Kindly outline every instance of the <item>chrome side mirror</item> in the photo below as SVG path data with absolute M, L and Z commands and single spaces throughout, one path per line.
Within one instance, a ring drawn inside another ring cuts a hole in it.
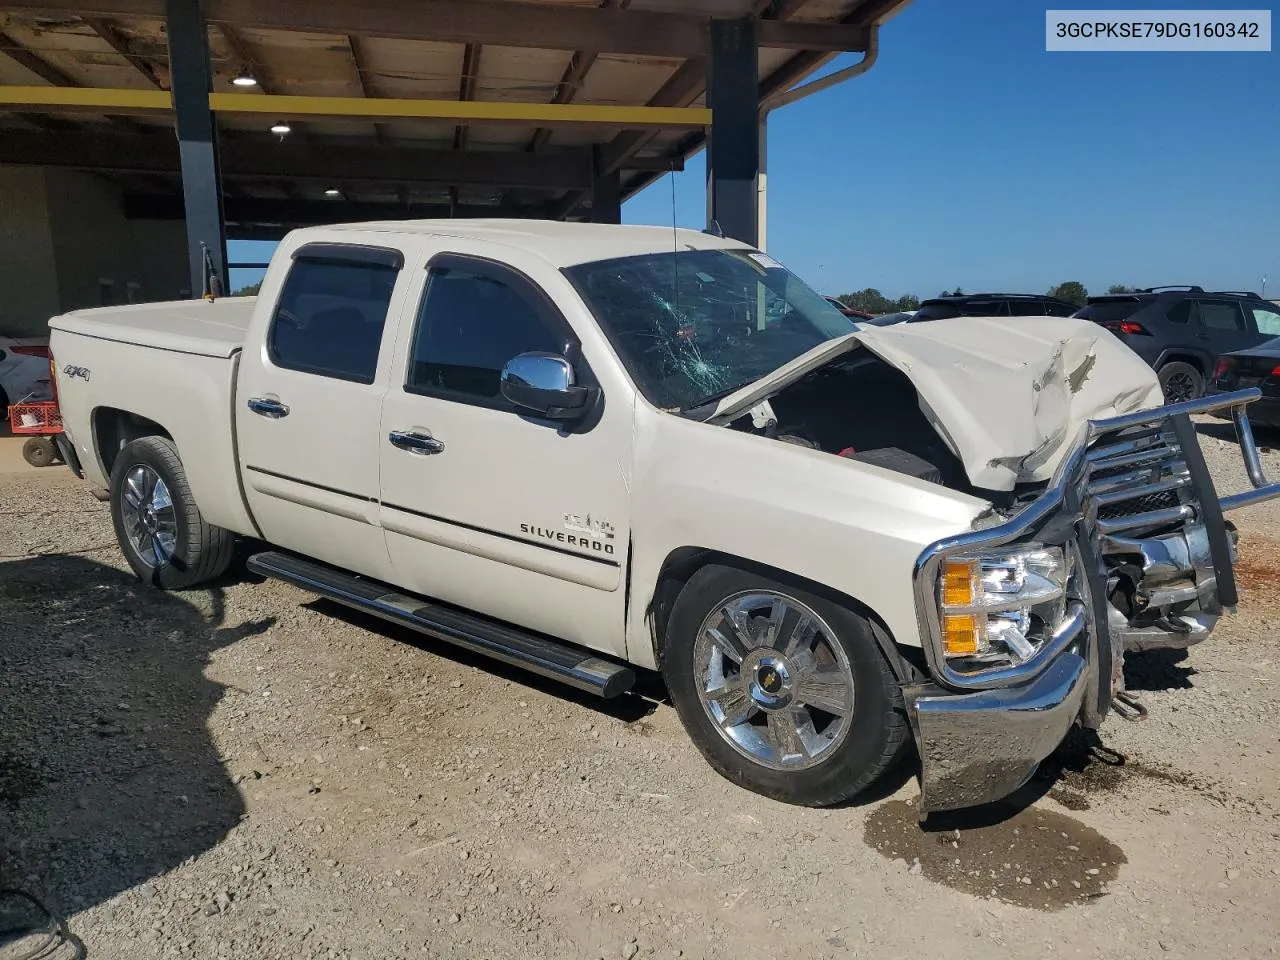
M 588 409 L 589 389 L 575 384 L 573 368 L 565 358 L 556 354 L 533 352 L 518 355 L 506 364 L 500 375 L 500 391 L 502 396 L 518 408 L 544 419 L 556 421 L 574 421 L 585 415 Z

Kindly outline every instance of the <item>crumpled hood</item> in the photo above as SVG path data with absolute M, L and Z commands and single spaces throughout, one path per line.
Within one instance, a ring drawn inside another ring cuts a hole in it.
M 1041 317 L 982 318 L 972 317 L 878 327 L 860 326 L 855 333 L 824 344 L 721 401 L 710 421 L 727 423 L 817 368 L 863 346 L 906 375 L 916 388 L 923 413 L 961 461 L 972 484 L 983 489 L 1010 490 L 1018 483 L 1046 480 L 1052 475 L 1086 421 L 1162 405 L 1163 397 L 1155 372 L 1111 333 L 1087 320 Z

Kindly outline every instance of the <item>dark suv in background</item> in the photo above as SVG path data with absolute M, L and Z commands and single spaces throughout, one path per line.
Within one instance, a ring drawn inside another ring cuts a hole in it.
M 1048 296 L 1021 294 L 973 294 L 932 298 L 924 301 L 914 315 L 907 322 L 917 322 L 966 316 L 1044 316 L 1071 317 L 1079 308 L 1074 304 Z
M 1153 287 L 1133 293 L 1091 297 L 1077 316 L 1097 323 L 1114 333 L 1157 371 L 1167 403 L 1200 397 L 1220 355 L 1253 346 L 1280 335 L 1280 306 L 1262 299 L 1257 293 L 1236 291 L 1210 292 L 1198 286 Z

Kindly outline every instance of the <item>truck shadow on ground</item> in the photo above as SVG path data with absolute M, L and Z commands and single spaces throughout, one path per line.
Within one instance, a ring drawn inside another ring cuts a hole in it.
M 207 732 L 207 719 L 224 688 L 203 675 L 207 659 L 217 649 L 268 629 L 270 620 L 225 629 L 220 589 L 178 596 L 146 589 L 124 572 L 78 557 L 46 557 L 0 565 L 0 886 L 17 886 L 37 895 L 63 916 L 99 904 L 212 848 L 238 823 L 245 809 Z
M 308 608 L 385 637 L 465 666 L 482 670 L 494 676 L 547 694 L 625 723 L 636 723 L 651 715 L 660 707 L 673 707 L 660 673 L 637 668 L 636 685 L 630 693 L 608 700 L 456 646 L 367 614 L 355 611 L 328 600 L 319 599 L 306 604 Z M 918 761 L 913 750 L 908 750 L 873 786 L 846 803 L 842 807 L 860 807 L 879 802 L 895 793 L 918 772 Z
M 481 670 L 494 676 L 531 689 L 537 690 L 627 723 L 633 723 L 653 713 L 660 704 L 671 704 L 660 677 L 647 671 L 637 669 L 637 682 L 632 692 L 607 700 L 508 664 L 365 613 L 353 610 L 326 599 L 318 599 L 305 604 L 307 608 L 365 630 L 464 666 Z

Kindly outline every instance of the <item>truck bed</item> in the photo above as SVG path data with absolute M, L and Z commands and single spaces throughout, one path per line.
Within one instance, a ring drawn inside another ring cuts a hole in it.
M 230 297 L 212 301 L 190 300 L 144 304 L 134 304 L 74 311 L 52 318 L 50 328 L 99 339 L 208 357 L 229 358 L 242 348 L 257 297 Z

